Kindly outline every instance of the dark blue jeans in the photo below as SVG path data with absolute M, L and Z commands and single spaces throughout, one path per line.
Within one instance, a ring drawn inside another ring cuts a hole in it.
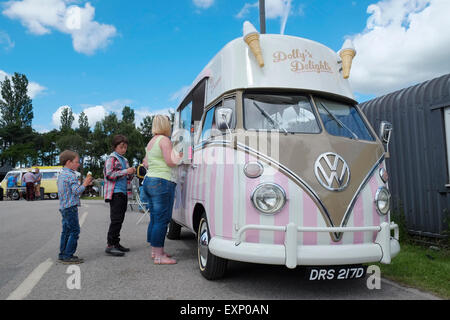
M 59 259 L 68 259 L 72 257 L 76 251 L 80 232 L 80 228 L 78 214 L 78 208 L 75 206 L 60 211 L 62 216 L 62 231 L 60 244 L 60 248 Z
M 148 202 L 147 208 L 150 213 L 150 222 L 148 227 L 147 240 L 151 245 L 153 247 L 160 248 L 164 247 L 166 233 L 168 225 L 171 220 L 174 201 L 176 183 L 163 179 L 146 177 L 144 181 L 143 188 L 145 194 Z

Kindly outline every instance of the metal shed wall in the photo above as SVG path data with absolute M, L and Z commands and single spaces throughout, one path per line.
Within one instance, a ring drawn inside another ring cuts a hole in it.
M 387 167 L 390 178 L 389 183 L 392 194 L 393 206 L 394 210 L 404 212 L 408 229 L 411 233 L 434 237 L 441 237 L 448 228 L 448 221 L 450 213 L 450 192 L 449 183 L 444 112 L 445 108 L 450 106 L 450 74 L 360 104 L 361 108 L 378 133 L 381 121 L 390 121 L 393 126 L 393 132 L 390 147 L 391 158 L 387 160 Z

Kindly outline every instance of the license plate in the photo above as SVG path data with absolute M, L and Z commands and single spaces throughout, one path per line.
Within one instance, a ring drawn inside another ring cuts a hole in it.
M 358 279 L 365 278 L 367 270 L 367 266 L 343 266 L 341 267 L 318 267 L 308 268 L 306 275 L 307 280 L 314 281 L 341 280 Z

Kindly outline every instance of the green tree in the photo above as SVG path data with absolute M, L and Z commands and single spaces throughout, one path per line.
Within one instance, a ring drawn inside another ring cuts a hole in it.
M 130 106 L 125 106 L 123 110 L 122 111 L 122 121 L 123 123 L 134 124 L 135 120 L 135 114 L 134 110 L 129 107 Z
M 141 123 L 139 128 L 139 132 L 142 134 L 144 141 L 144 142 L 148 143 L 153 137 L 152 130 L 152 125 L 154 117 L 155 116 L 146 116 Z
M 65 132 L 66 133 L 72 131 L 72 127 L 74 120 L 75 119 L 71 108 L 69 107 L 67 107 L 62 110 L 62 111 L 60 119 L 61 126 L 60 127 L 61 132 Z
M 28 94 L 28 80 L 26 76 L 22 74 L 15 73 L 10 80 L 7 76 L 4 81 L 0 82 L 1 91 L 0 106 L 0 161 L 2 165 L 7 162 L 15 167 L 18 163 L 26 164 L 34 157 L 36 157 L 35 153 L 31 152 L 30 142 L 33 141 L 34 134 L 31 127 L 33 118 L 32 101 Z
M 1 93 L 3 100 L 0 98 L 0 109 L 2 117 L 0 120 L 0 124 L 3 126 L 15 125 L 21 128 L 27 127 L 31 127 L 33 118 L 32 101 L 28 94 L 28 80 L 26 76 L 22 74 L 15 73 L 10 80 L 7 76 L 1 84 Z M 12 87 L 11 84 L 11 79 L 12 81 Z
M 79 117 L 78 121 L 79 127 L 77 131 L 80 136 L 87 140 L 89 139 L 90 128 L 87 115 L 83 112 L 82 112 Z

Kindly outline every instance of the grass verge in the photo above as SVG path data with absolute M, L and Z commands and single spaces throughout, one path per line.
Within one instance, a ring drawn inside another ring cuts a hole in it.
M 409 242 L 402 243 L 399 255 L 393 259 L 390 265 L 378 264 L 381 270 L 382 277 L 389 279 L 401 284 L 430 292 L 444 299 L 450 299 L 450 249 L 442 249 L 438 251 Z

